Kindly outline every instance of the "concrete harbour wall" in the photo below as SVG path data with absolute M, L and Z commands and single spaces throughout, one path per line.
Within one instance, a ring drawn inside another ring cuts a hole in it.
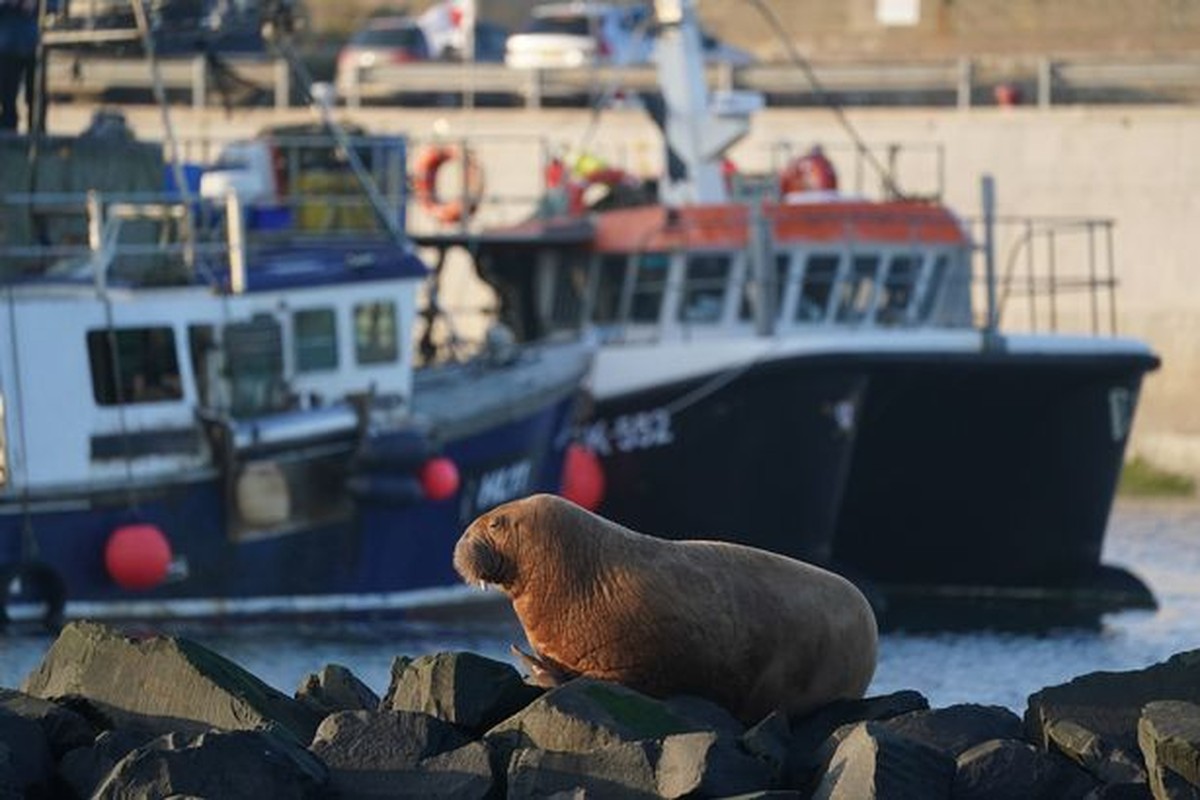
M 871 145 L 932 143 L 942 146 L 944 198 L 965 216 L 979 215 L 979 179 L 985 173 L 995 176 L 1000 215 L 1107 217 L 1115 220 L 1115 266 L 1121 285 L 1117 303 L 1118 331 L 1148 340 L 1163 359 L 1163 367 L 1146 381 L 1131 450 L 1162 466 L 1200 475 L 1200 305 L 1200 282 L 1195 276 L 1200 239 L 1200 107 L 1082 107 L 1046 109 L 982 107 L 968 110 L 856 109 L 848 113 L 860 136 Z M 654 130 L 639 111 L 605 112 L 593 131 L 591 114 L 580 110 L 503 111 L 376 108 L 356 112 L 353 119 L 374 132 L 404 132 L 419 140 L 435 134 L 486 138 L 506 145 L 481 149 L 490 193 L 531 197 L 537 187 L 539 143 L 574 149 L 582 142 L 638 169 L 657 170 L 662 162 Z M 752 133 L 731 154 L 744 171 L 767 166 L 771 145 L 787 141 L 801 146 L 820 141 L 836 153 L 845 185 L 853 182 L 853 171 L 846 161 L 849 139 L 832 113 L 818 110 L 768 110 L 756 120 Z M 240 110 L 230 117 L 219 111 L 174 111 L 174 126 L 180 137 L 224 139 L 251 134 L 264 125 L 312 119 L 307 111 Z M 900 161 L 901 185 L 918 192 L 936 189 L 940 178 L 936 157 L 920 156 Z M 453 306 L 477 308 L 489 301 L 458 264 L 443 297 Z M 70 134 L 85 127 L 93 109 L 77 104 L 51 110 L 51 131 Z M 161 116 L 156 108 L 128 108 L 127 115 L 140 138 L 161 138 Z M 1059 326 L 1085 329 L 1084 308 L 1063 307 Z M 528 208 L 527 203 L 492 212 L 510 218 Z M 413 224 L 428 224 L 414 215 Z

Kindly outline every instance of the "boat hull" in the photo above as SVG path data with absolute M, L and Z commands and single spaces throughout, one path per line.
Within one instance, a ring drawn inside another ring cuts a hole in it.
M 1157 362 L 1152 356 L 1137 354 L 1083 355 L 957 354 L 874 356 L 837 527 L 833 560 L 841 567 L 895 593 L 955 590 L 1086 589 L 1100 573 L 1103 541 L 1142 378 Z
M 578 399 L 573 385 L 546 391 L 543 402 L 510 420 L 442 443 L 442 454 L 454 461 L 461 477 L 459 492 L 443 501 L 375 496 L 358 499 L 343 519 L 262 535 L 231 536 L 224 480 L 217 471 L 109 493 L 65 492 L 28 499 L 6 498 L 0 505 L 0 565 L 8 591 L 7 616 L 11 619 L 47 613 L 46 598 L 56 580 L 65 592 L 65 617 L 142 618 L 204 618 L 393 612 L 450 605 L 482 596 L 462 583 L 452 568 L 452 549 L 465 526 L 480 512 L 500 502 L 535 491 L 559 492 L 564 458 Z M 174 557 L 169 579 L 151 590 L 132 591 L 120 588 L 106 570 L 103 552 L 114 530 L 133 521 L 155 525 L 168 537 Z
M 598 385 L 593 419 L 582 440 L 602 457 L 607 487 L 599 513 L 636 530 L 677 539 L 716 538 L 743 543 L 816 563 L 828 563 L 844 479 L 854 443 L 852 419 L 866 382 L 864 374 L 815 358 L 784 358 L 759 361 L 727 382 L 719 372 L 605 398 Z

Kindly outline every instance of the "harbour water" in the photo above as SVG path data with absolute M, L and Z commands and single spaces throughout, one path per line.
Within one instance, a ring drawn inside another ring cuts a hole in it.
M 1200 504 L 1120 502 L 1112 515 L 1105 551 L 1105 562 L 1125 566 L 1149 584 L 1159 602 L 1158 610 L 1121 612 L 1070 624 L 1025 619 L 1018 627 L 992 617 L 976 626 L 959 624 L 950 629 L 929 628 L 888 630 L 882 637 L 879 666 L 870 693 L 877 694 L 908 688 L 922 692 L 935 707 L 965 702 L 1000 705 L 1022 714 L 1030 693 L 1087 672 L 1140 669 L 1180 651 L 1200 648 Z M 446 650 L 468 650 L 507 661 L 509 644 L 524 644 L 521 632 L 511 615 L 492 613 L 489 620 L 400 622 L 331 622 L 206 626 L 138 626 L 129 633 L 164 632 L 185 635 L 225 655 L 281 691 L 291 694 L 306 675 L 329 663 L 344 664 L 380 695 L 387 689 L 392 661 L 398 655 L 416 656 Z M 0 686 L 15 688 L 40 661 L 53 638 L 46 635 L 16 632 L 0 637 Z

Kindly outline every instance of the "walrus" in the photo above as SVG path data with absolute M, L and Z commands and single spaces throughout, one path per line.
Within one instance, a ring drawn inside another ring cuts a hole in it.
M 501 505 L 472 521 L 455 546 L 454 567 L 467 583 L 496 586 L 509 597 L 534 654 L 530 661 L 537 672 L 553 681 L 579 675 L 617 682 L 657 698 L 686 693 L 713 700 L 750 725 L 776 709 L 800 715 L 839 698 L 861 698 L 874 674 L 877 655 L 877 627 L 872 608 L 856 587 L 841 576 L 807 563 L 743 545 L 716 541 L 677 541 L 641 534 L 594 514 L 556 495 L 538 494 Z

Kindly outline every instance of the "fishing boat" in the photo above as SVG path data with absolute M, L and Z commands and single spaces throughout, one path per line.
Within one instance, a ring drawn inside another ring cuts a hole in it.
M 909 198 L 891 181 L 878 199 L 839 190 L 836 172 L 824 152 L 800 148 L 772 174 L 731 176 L 725 154 L 747 131 L 759 99 L 740 93 L 708 91 L 692 0 L 657 2 L 656 64 L 663 96 L 643 101 L 665 139 L 664 172 L 648 191 L 630 191 L 628 174 L 610 168 L 583 174 L 574 187 L 554 174 L 539 213 L 518 225 L 424 238 L 429 244 L 468 246 L 480 277 L 496 290 L 503 320 L 524 339 L 571 331 L 594 331 L 602 341 L 592 375 L 593 413 L 581 436 L 603 462 L 608 486 L 599 512 L 637 529 L 671 537 L 725 537 L 831 566 L 893 599 L 910 595 L 1052 597 L 1136 606 L 1154 602 L 1145 585 L 1123 569 L 1101 563 L 1102 544 L 1142 381 L 1159 360 L 1144 341 L 1102 333 L 1115 318 L 1109 220 L 998 220 L 991 179 L 981 179 L 981 220 L 969 220 L 934 198 Z M 1017 288 L 1030 288 L 1051 304 L 1073 289 L 1084 289 L 1096 334 L 1015 332 L 1000 325 Z M 1054 260 L 1049 275 L 1022 268 L 1018 286 L 1011 266 L 1068 239 L 1083 243 L 1083 268 Z M 586 203 L 586 192 L 601 183 L 608 192 L 603 205 Z
M 452 566 L 452 549 L 465 524 L 487 508 L 534 491 L 560 492 L 581 384 L 595 349 L 579 339 L 518 344 L 498 325 L 474 349 L 427 335 L 439 317 L 421 292 L 430 271 L 403 234 L 406 146 L 403 137 L 354 136 L 324 119 L 315 138 L 274 138 L 273 165 L 290 187 L 271 204 L 245 202 L 245 193 L 232 189 L 216 201 L 197 192 L 205 168 L 164 159 L 162 144 L 136 141 L 111 120 L 80 136 L 5 137 L 0 143 L 0 278 L 0 620 L 219 618 L 336 614 L 401 614 L 450 606 L 481 595 L 462 585 Z

